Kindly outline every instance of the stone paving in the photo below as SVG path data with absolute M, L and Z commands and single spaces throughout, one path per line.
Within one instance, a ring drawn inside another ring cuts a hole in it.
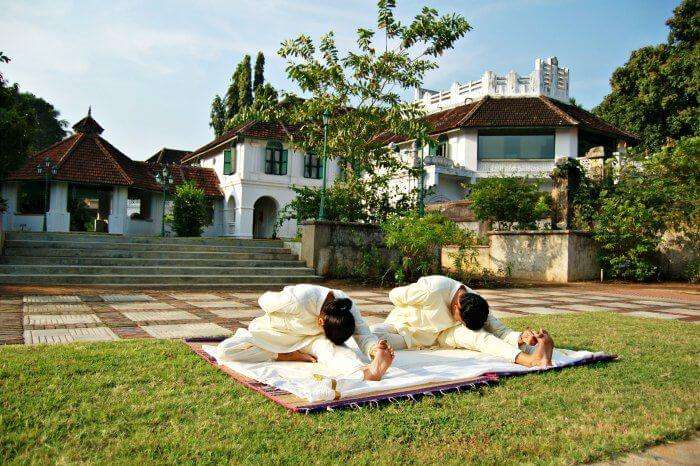
M 237 292 L 215 291 L 197 292 L 151 291 L 135 293 L 127 291 L 100 294 L 99 290 L 86 290 L 50 294 L 0 294 L 0 344 L 46 344 L 79 341 L 107 341 L 130 338 L 176 338 L 231 335 L 237 328 L 247 325 L 252 318 L 262 314 L 256 303 L 260 292 Z M 476 290 L 489 301 L 492 312 L 499 317 L 521 316 L 531 314 L 559 314 L 610 311 L 633 317 L 668 319 L 697 323 L 700 319 L 700 299 L 686 299 L 648 296 L 640 292 L 610 292 L 569 287 Z M 349 294 L 359 306 L 370 324 L 381 322 L 391 309 L 387 289 L 350 289 Z

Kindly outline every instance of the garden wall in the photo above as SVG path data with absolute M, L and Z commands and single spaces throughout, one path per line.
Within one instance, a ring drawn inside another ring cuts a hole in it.
M 388 265 L 394 254 L 383 247 L 381 230 L 378 226 L 366 224 L 323 221 L 308 221 L 303 223 L 301 228 L 302 238 L 300 259 L 306 262 L 307 266 L 313 268 L 317 274 L 326 277 L 342 277 L 351 276 L 350 272 L 364 265 L 371 254 L 371 260 L 379 260 Z
M 599 278 L 600 268 L 596 260 L 597 248 L 589 232 L 564 230 L 562 231 L 517 231 L 489 232 L 489 245 L 477 248 L 477 267 L 499 275 L 507 275 L 516 279 L 564 283 Z M 451 256 L 457 248 L 442 248 L 443 269 L 454 270 L 454 262 Z

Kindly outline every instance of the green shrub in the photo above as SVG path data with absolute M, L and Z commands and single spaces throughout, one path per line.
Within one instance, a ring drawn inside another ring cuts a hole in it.
M 697 242 L 697 233 L 700 215 L 700 137 L 693 137 L 669 144 L 654 154 L 636 157 L 615 175 L 616 182 L 606 186 L 595 203 L 596 209 L 591 216 L 594 236 L 601 248 L 599 260 L 610 277 L 642 281 L 659 278 L 658 259 L 658 248 L 666 231 L 682 232 L 692 241 Z
M 548 193 L 541 192 L 538 184 L 521 177 L 514 177 L 501 176 L 478 179 L 471 187 L 469 198 L 472 202 L 471 209 L 478 220 L 491 222 L 494 229 L 501 230 L 522 229 L 536 229 L 536 221 L 541 219 L 550 211 L 551 197 Z
M 190 181 L 182 184 L 176 187 L 175 194 L 173 201 L 173 207 L 171 224 L 173 229 L 178 236 L 185 237 L 201 236 L 203 230 L 205 226 L 211 224 L 212 220 L 210 205 L 205 196 L 203 190 L 197 188 L 195 183 Z
M 440 249 L 447 245 L 457 245 L 463 248 L 473 248 L 477 240 L 472 233 L 461 229 L 457 224 L 438 213 L 430 213 L 421 218 L 415 212 L 404 216 L 392 216 L 381 224 L 385 245 L 399 253 L 400 259 L 392 262 L 391 267 L 394 276 L 394 280 L 398 283 L 413 281 L 422 276 L 440 272 Z

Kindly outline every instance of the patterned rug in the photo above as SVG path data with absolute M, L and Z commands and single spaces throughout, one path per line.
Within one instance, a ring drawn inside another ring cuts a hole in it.
M 338 409 L 357 409 L 364 406 L 371 407 L 376 407 L 382 404 L 404 401 L 416 401 L 425 396 L 436 396 L 452 392 L 458 392 L 496 383 L 501 376 L 524 375 L 520 373 L 489 373 L 473 378 L 452 381 L 448 383 L 436 383 L 413 386 L 400 389 L 374 392 L 370 395 L 355 397 L 342 398 L 332 401 L 310 402 L 293 394 L 250 378 L 218 363 L 202 349 L 203 345 L 217 344 L 222 338 L 194 338 L 184 340 L 191 350 L 210 364 L 245 386 L 261 394 L 276 403 L 293 412 L 305 414 L 309 414 Z M 613 360 L 618 358 L 612 355 L 598 355 L 583 361 L 563 366 L 541 370 L 558 370 L 568 367 Z

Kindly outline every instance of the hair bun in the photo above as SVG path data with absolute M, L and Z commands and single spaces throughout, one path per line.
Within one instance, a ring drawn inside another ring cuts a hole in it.
M 341 313 L 350 312 L 353 304 L 351 300 L 347 298 L 339 298 L 334 301 L 334 306 L 331 307 L 333 313 Z

